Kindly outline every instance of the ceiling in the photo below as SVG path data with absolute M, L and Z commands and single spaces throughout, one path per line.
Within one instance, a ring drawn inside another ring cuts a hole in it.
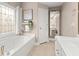
M 48 6 L 49 7 L 56 7 L 60 6 L 65 2 L 40 2 L 40 3 Z

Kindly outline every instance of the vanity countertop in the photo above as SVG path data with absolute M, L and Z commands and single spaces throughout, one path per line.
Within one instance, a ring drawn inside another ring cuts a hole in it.
M 59 43 L 61 47 L 64 51 L 67 56 L 79 56 L 79 38 L 77 37 L 67 37 L 61 36 L 57 36 L 56 39 Z

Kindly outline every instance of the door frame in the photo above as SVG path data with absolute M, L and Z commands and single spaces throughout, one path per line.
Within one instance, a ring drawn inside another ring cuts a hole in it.
M 59 19 L 59 28 L 60 26 L 59 30 L 59 32 L 60 30 L 59 35 L 61 35 L 61 10 L 59 9 L 49 9 L 48 14 L 48 34 L 49 38 L 53 38 L 50 36 L 50 11 L 59 11 L 60 14 Z

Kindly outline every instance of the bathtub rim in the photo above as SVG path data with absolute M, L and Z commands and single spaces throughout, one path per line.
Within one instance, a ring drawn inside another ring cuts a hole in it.
M 16 48 L 16 47 L 10 51 L 9 52 L 5 52 L 4 56 L 14 56 L 12 55 L 24 46 L 32 39 L 34 39 L 34 41 L 35 41 L 34 37 L 35 39 L 35 35 L 34 35 L 27 39 L 29 41 L 27 41 L 21 45 Z M 21 36 L 24 37 L 25 37 L 26 36 Z M 24 39 L 26 38 L 22 38 Z

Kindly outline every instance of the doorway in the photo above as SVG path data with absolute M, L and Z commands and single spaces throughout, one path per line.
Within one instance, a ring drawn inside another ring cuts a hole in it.
M 49 13 L 49 38 L 55 38 L 55 36 L 60 34 L 60 11 L 58 10 L 50 10 Z

